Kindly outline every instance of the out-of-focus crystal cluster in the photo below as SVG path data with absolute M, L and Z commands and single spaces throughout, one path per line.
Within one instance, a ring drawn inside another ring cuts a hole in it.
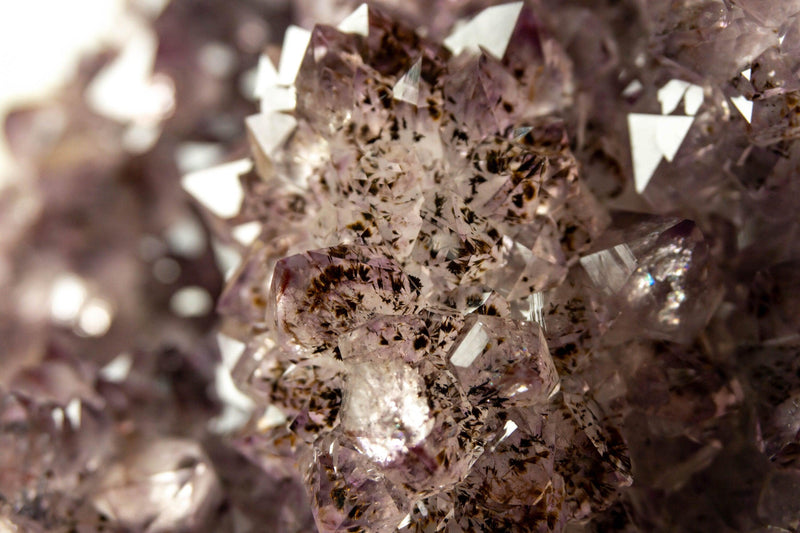
M 5 296 L 0 304 L 0 532 L 230 531 L 234 513 L 241 526 L 263 513 L 247 503 L 258 485 L 270 486 L 264 475 L 254 474 L 250 494 L 232 493 L 230 477 L 217 473 L 221 463 L 234 472 L 240 453 L 218 436 L 226 423 L 219 349 L 214 334 L 213 300 L 223 284 L 212 239 L 180 187 L 180 173 L 212 163 L 243 144 L 244 117 L 256 108 L 242 83 L 257 63 L 257 54 L 270 40 L 270 23 L 282 34 L 280 19 L 268 15 L 286 10 L 275 4 L 240 2 L 219 13 L 212 2 L 175 3 L 130 1 L 101 3 L 109 12 L 118 11 L 113 30 L 96 54 L 76 60 L 76 73 L 49 97 L 7 101 L 5 88 L 20 85 L 7 70 L 0 96 L 0 225 L 0 286 Z M 57 21 L 65 30 L 51 36 L 39 26 L 25 30 L 48 46 L 48 56 L 68 56 L 61 43 L 67 33 L 87 32 L 82 19 L 95 20 L 79 1 L 64 9 L 78 14 L 73 28 L 72 20 Z M 25 43 L 6 51 L 34 73 L 51 67 L 30 61 Z M 3 20 L 17 25 L 15 5 L 3 9 Z M 57 17 L 43 9 L 39 17 Z
M 5 139 L 16 164 L 12 177 L 0 176 L 0 285 L 8 295 L 0 310 L 0 531 L 292 532 L 653 531 L 788 532 L 800 528 L 800 274 L 800 181 L 800 3 L 796 0 L 536 0 L 498 5 L 482 0 L 284 2 L 259 0 L 170 2 L 130 1 L 109 53 L 86 62 L 57 100 L 12 112 L 5 119 Z M 201 208 L 185 203 L 181 186 Z

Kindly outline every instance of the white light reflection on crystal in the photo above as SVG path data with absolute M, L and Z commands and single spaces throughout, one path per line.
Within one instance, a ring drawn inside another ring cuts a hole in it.
M 63 324 L 69 324 L 76 318 L 87 297 L 87 290 L 83 280 L 72 274 L 66 274 L 58 278 L 54 284 L 51 294 L 51 315 L 54 321 Z
M 621 244 L 609 249 L 604 250 L 585 256 L 580 259 L 581 264 L 594 284 L 610 294 L 618 292 L 625 284 L 638 265 L 636 259 L 627 244 Z
M 257 424 L 258 431 L 266 431 L 272 428 L 281 426 L 286 423 L 287 417 L 280 409 L 273 405 L 269 405 L 262 416 L 258 419 Z
M 242 224 L 233 228 L 232 231 L 233 238 L 242 245 L 248 246 L 254 242 L 259 235 L 262 227 L 261 223 L 257 221 Z
M 248 130 L 258 144 L 259 148 L 267 158 L 271 157 L 277 148 L 281 147 L 288 137 L 295 129 L 297 125 L 297 120 L 293 117 L 286 114 L 275 112 L 269 112 L 250 116 L 244 119 Z
M 544 296 L 542 292 L 537 292 L 531 295 L 531 300 L 530 304 L 532 311 L 533 320 L 541 327 L 543 331 L 547 331 L 547 330 L 543 314 L 544 302 Z
M 622 92 L 622 95 L 626 97 L 631 97 L 635 96 L 640 93 L 643 88 L 642 83 L 638 80 L 635 79 L 628 84 Z
M 515 2 L 486 8 L 470 21 L 458 27 L 443 41 L 445 46 L 457 55 L 466 50 L 477 52 L 483 48 L 498 59 L 503 57 L 523 6 L 523 2 Z
M 463 339 L 453 353 L 450 359 L 451 364 L 458 367 L 469 367 L 483 351 L 489 342 L 489 336 L 481 322 L 477 321 Z
M 179 170 L 183 174 L 203 169 L 220 163 L 224 155 L 224 148 L 220 143 L 208 142 L 183 142 L 175 149 L 175 160 Z
M 92 298 L 82 308 L 78 321 L 78 326 L 83 334 L 88 336 L 95 337 L 103 336 L 110 328 L 112 321 L 112 309 L 109 303 L 99 298 Z
M 60 431 L 63 427 L 64 423 L 64 413 L 63 409 L 59 407 L 55 407 L 51 412 L 51 417 L 53 421 L 55 428 Z
M 514 433 L 518 427 L 516 423 L 508 419 L 504 426 L 504 433 L 497 442 L 500 443 Z
M 739 111 L 748 123 L 750 123 L 752 119 L 753 109 L 753 102 L 743 96 L 739 95 L 738 96 L 732 97 L 731 101 L 734 105 Z
M 693 122 L 693 117 L 679 116 L 664 116 L 632 113 L 628 115 L 628 121 L 635 186 L 636 191 L 640 193 L 644 191 L 663 157 L 668 161 L 672 161 L 681 145 Z
M 126 151 L 133 154 L 142 154 L 154 147 L 161 133 L 161 126 L 156 123 L 138 123 L 134 122 L 125 129 L 121 142 Z
M 64 410 L 65 415 L 70 424 L 73 429 L 79 428 L 81 424 L 81 410 L 82 412 L 81 400 L 77 398 L 73 398 L 67 405 Z
M 668 82 L 658 90 L 657 95 L 658 100 L 661 106 L 661 113 L 664 115 L 669 115 L 676 109 L 680 101 L 690 84 L 687 82 L 681 80 L 673 79 Z
M 285 32 L 281 55 L 278 70 L 278 82 L 282 85 L 288 86 L 293 85 L 306 52 L 311 36 L 311 32 L 297 26 L 290 25 Z
M 231 369 L 235 366 L 245 349 L 245 344 L 240 341 L 222 333 L 217 333 L 217 342 L 219 347 L 222 363 L 226 368 Z
M 663 309 L 659 311 L 658 318 L 663 323 L 672 326 L 676 326 L 680 324 L 680 318 L 677 313 L 682 303 L 686 300 L 686 296 L 683 290 L 678 289 L 672 291 L 668 294 L 666 303 Z
M 695 85 L 690 85 L 684 95 L 684 105 L 686 114 L 690 116 L 694 116 L 702 105 L 704 98 L 704 92 L 702 87 Z
M 197 258 L 205 251 L 206 243 L 206 239 L 203 227 L 195 217 L 187 214 L 179 219 L 169 227 L 165 234 L 165 239 L 171 251 L 179 255 L 190 258 Z
M 410 514 L 406 514 L 402 521 L 398 524 L 397 529 L 402 529 L 410 525 L 411 521 L 411 516 Z
M 219 364 L 215 369 L 215 389 L 223 403 L 222 413 L 209 421 L 208 426 L 211 431 L 224 434 L 235 430 L 241 427 L 248 421 L 255 406 L 253 400 L 238 389 L 233 381 L 229 369 L 223 364 Z
M 95 77 L 87 89 L 86 96 L 88 104 L 97 112 L 118 121 L 157 122 L 166 117 L 174 107 L 174 85 L 171 79 L 165 76 L 152 74 L 157 46 L 157 39 L 154 31 L 135 19 L 127 19 L 118 27 L 118 32 L 124 43 L 123 50 L 115 60 Z
M 412 66 L 394 85 L 392 90 L 394 99 L 404 101 L 416 106 L 418 102 L 419 92 L 419 86 L 422 60 L 420 57 Z
M 701 87 L 681 80 L 673 79 L 658 90 L 657 97 L 661 105 L 661 114 L 668 115 L 677 109 L 678 105 L 683 98 L 684 105 L 687 115 L 693 116 L 702 104 L 704 97 L 703 87 Z
M 177 291 L 172 297 L 170 301 L 170 308 L 176 315 L 184 317 L 194 317 L 206 315 L 210 311 L 213 304 L 211 297 L 204 288 L 197 286 L 184 287 Z
M 125 380 L 131 370 L 133 362 L 132 357 L 126 353 L 121 353 L 99 371 L 100 377 L 110 382 L 121 382 Z
M 366 3 L 363 3 L 344 19 L 340 23 L 337 27 L 341 32 L 357 34 L 364 36 L 368 36 L 369 25 L 368 20 L 368 7 Z
M 262 54 L 259 59 L 257 70 L 255 75 L 253 95 L 261 101 L 260 112 L 265 113 L 272 111 L 282 111 L 295 109 L 296 103 L 296 96 L 294 87 L 286 86 L 281 86 L 278 72 L 269 58 L 266 54 Z
M 190 173 L 184 176 L 181 181 L 182 187 L 200 203 L 214 214 L 222 218 L 229 218 L 238 214 L 243 200 L 244 194 L 239 179 L 239 175 L 252 170 L 252 161 L 248 159 L 242 159 L 211 168 Z

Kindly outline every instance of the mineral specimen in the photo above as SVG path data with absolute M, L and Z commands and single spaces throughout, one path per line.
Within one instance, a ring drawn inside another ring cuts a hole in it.
M 550 338 L 560 347 L 573 330 L 606 330 L 638 315 L 638 329 L 617 334 L 623 341 L 642 332 L 683 343 L 707 323 L 718 301 L 719 288 L 709 271 L 707 246 L 692 222 L 654 217 L 604 232 L 612 220 L 582 181 L 559 111 L 568 100 L 571 88 L 563 52 L 555 42 L 528 31 L 532 20 L 519 3 L 490 8 L 438 45 L 370 7 L 358 25 L 318 26 L 307 36 L 307 47 L 290 90 L 297 96 L 294 109 L 270 110 L 247 120 L 258 176 L 242 180 L 245 201 L 235 223 L 258 222 L 262 229 L 254 252 L 230 280 L 229 326 L 242 340 L 274 346 L 238 376 L 241 385 L 286 416 L 320 531 L 464 530 L 559 530 L 604 511 L 631 481 L 629 457 L 612 409 L 605 409 L 586 382 L 595 362 L 592 343 L 571 344 L 573 351 L 585 351 L 581 367 L 564 364 L 562 351 L 550 355 L 545 310 L 561 313 L 558 291 L 570 272 L 583 268 L 593 284 L 577 281 L 575 298 L 593 308 L 583 317 L 568 317 L 568 332 L 554 331 Z M 543 92 L 545 87 L 560 82 L 555 91 Z
M 532 0 L 501 5 L 479 0 L 286 2 L 257 0 L 168 5 L 151 30 L 141 17 L 118 57 L 96 59 L 53 107 L 10 114 L 4 131 L 20 168 L 38 176 L 0 183 L 0 286 L 11 296 L 0 303 L 0 531 L 434 532 L 439 531 L 795 531 L 800 525 L 800 321 L 798 317 L 798 181 L 800 2 L 744 0 Z M 130 88 L 146 99 L 128 98 L 127 85 L 105 86 L 106 73 L 142 44 L 157 66 Z M 280 51 L 276 40 L 291 8 L 297 26 L 288 27 Z M 181 202 L 179 184 L 198 201 L 191 208 Z M 209 316 L 213 296 L 220 319 Z

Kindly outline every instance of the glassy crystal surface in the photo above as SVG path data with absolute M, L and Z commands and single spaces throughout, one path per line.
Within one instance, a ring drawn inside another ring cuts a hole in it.
M 294 532 L 385 531 L 795 531 L 800 523 L 798 262 L 800 5 L 795 1 L 724 0 L 634 1 L 531 0 L 499 4 L 480 0 L 336 2 L 240 0 L 207 2 L 126 2 L 101 54 L 83 60 L 74 79 L 49 100 L 3 111 L 0 174 L 0 329 L 0 531 L 151 531 Z M 48 68 L 31 60 L 30 72 Z
M 368 7 L 366 33 L 315 26 L 295 81 L 298 105 L 290 114 L 297 121 L 288 134 L 250 122 L 252 144 L 268 200 L 292 193 L 304 200 L 290 218 L 252 212 L 265 228 L 262 235 L 292 242 L 277 262 L 260 260 L 255 284 L 272 279 L 264 312 L 267 339 L 277 346 L 239 378 L 250 386 L 257 371 L 269 382 L 262 398 L 289 415 L 288 425 L 309 447 L 300 454 L 318 526 L 322 531 L 426 529 L 440 497 L 451 501 L 451 511 L 436 519 L 444 526 L 472 530 L 480 515 L 498 524 L 524 520 L 541 501 L 548 517 L 540 523 L 560 527 L 604 507 L 616 489 L 631 482 L 626 476 L 608 477 L 609 489 L 591 496 L 564 484 L 569 468 L 615 468 L 590 419 L 567 408 L 558 392 L 562 382 L 549 350 L 540 310 L 531 312 L 532 302 L 559 285 L 611 219 L 582 182 L 563 127 L 547 106 L 515 96 L 537 80 L 533 65 L 516 69 L 501 60 L 513 38 L 520 7 L 488 12 L 478 17 L 497 17 L 510 31 L 506 42 L 481 47 L 481 32 L 437 45 Z M 534 498 L 496 507 L 515 490 L 503 474 L 526 455 L 512 444 L 520 439 L 547 459 L 520 483 Z M 554 467 L 558 438 L 568 447 L 561 459 L 573 465 L 558 473 Z M 247 315 L 223 308 L 233 322 L 253 323 Z M 530 45 L 523 39 L 521 55 L 509 56 L 521 65 Z M 479 516 L 471 506 L 484 499 Z

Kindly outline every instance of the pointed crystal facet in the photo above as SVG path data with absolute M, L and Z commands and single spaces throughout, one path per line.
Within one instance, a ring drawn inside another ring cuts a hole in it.
M 394 99 L 404 101 L 416 106 L 418 104 L 419 92 L 419 86 L 422 60 L 420 57 L 412 66 L 397 82 L 393 87 L 392 91 Z
M 748 123 L 752 122 L 753 110 L 753 102 L 743 96 L 739 95 L 738 96 L 732 97 L 731 101 Z
M 218 480 L 207 458 L 199 446 L 176 439 L 165 439 L 149 443 L 144 449 L 135 451 L 131 457 L 112 465 L 105 473 L 93 499 L 94 506 L 120 528 L 162 532 L 189 529 L 204 521 L 204 515 L 212 513 L 220 495 Z
M 185 175 L 182 180 L 182 187 L 193 196 L 205 207 L 214 214 L 223 218 L 229 218 L 238 214 L 244 197 L 244 192 L 239 181 L 239 176 L 249 171 L 252 167 L 252 162 L 248 159 L 243 159 L 208 169 L 198 171 Z
M 718 304 L 721 291 L 713 266 L 709 264 L 707 244 L 694 222 L 664 217 L 649 217 L 638 215 L 619 216 L 623 228 L 606 234 L 607 244 L 620 243 L 583 258 L 582 263 L 597 289 L 603 292 L 608 306 L 623 315 L 619 326 L 632 327 L 633 322 L 642 333 L 650 336 L 682 342 L 690 341 L 696 332 L 706 324 Z
M 465 50 L 477 51 L 482 47 L 497 58 L 502 58 L 505 52 L 523 6 L 523 2 L 516 2 L 486 8 L 469 22 L 458 28 L 444 40 L 444 44 L 456 55 Z
M 285 33 L 279 65 L 278 74 L 278 80 L 281 85 L 291 86 L 294 82 L 306 52 L 311 34 L 309 31 L 296 26 L 289 26 Z
M 336 28 L 345 33 L 352 33 L 364 36 L 368 36 L 369 32 L 369 11 L 368 4 L 362 4 L 343 20 L 342 20 Z
M 670 161 L 674 158 L 693 122 L 693 117 L 648 115 L 644 114 L 629 114 L 628 121 L 636 190 L 641 193 L 645 190 L 662 157 Z

